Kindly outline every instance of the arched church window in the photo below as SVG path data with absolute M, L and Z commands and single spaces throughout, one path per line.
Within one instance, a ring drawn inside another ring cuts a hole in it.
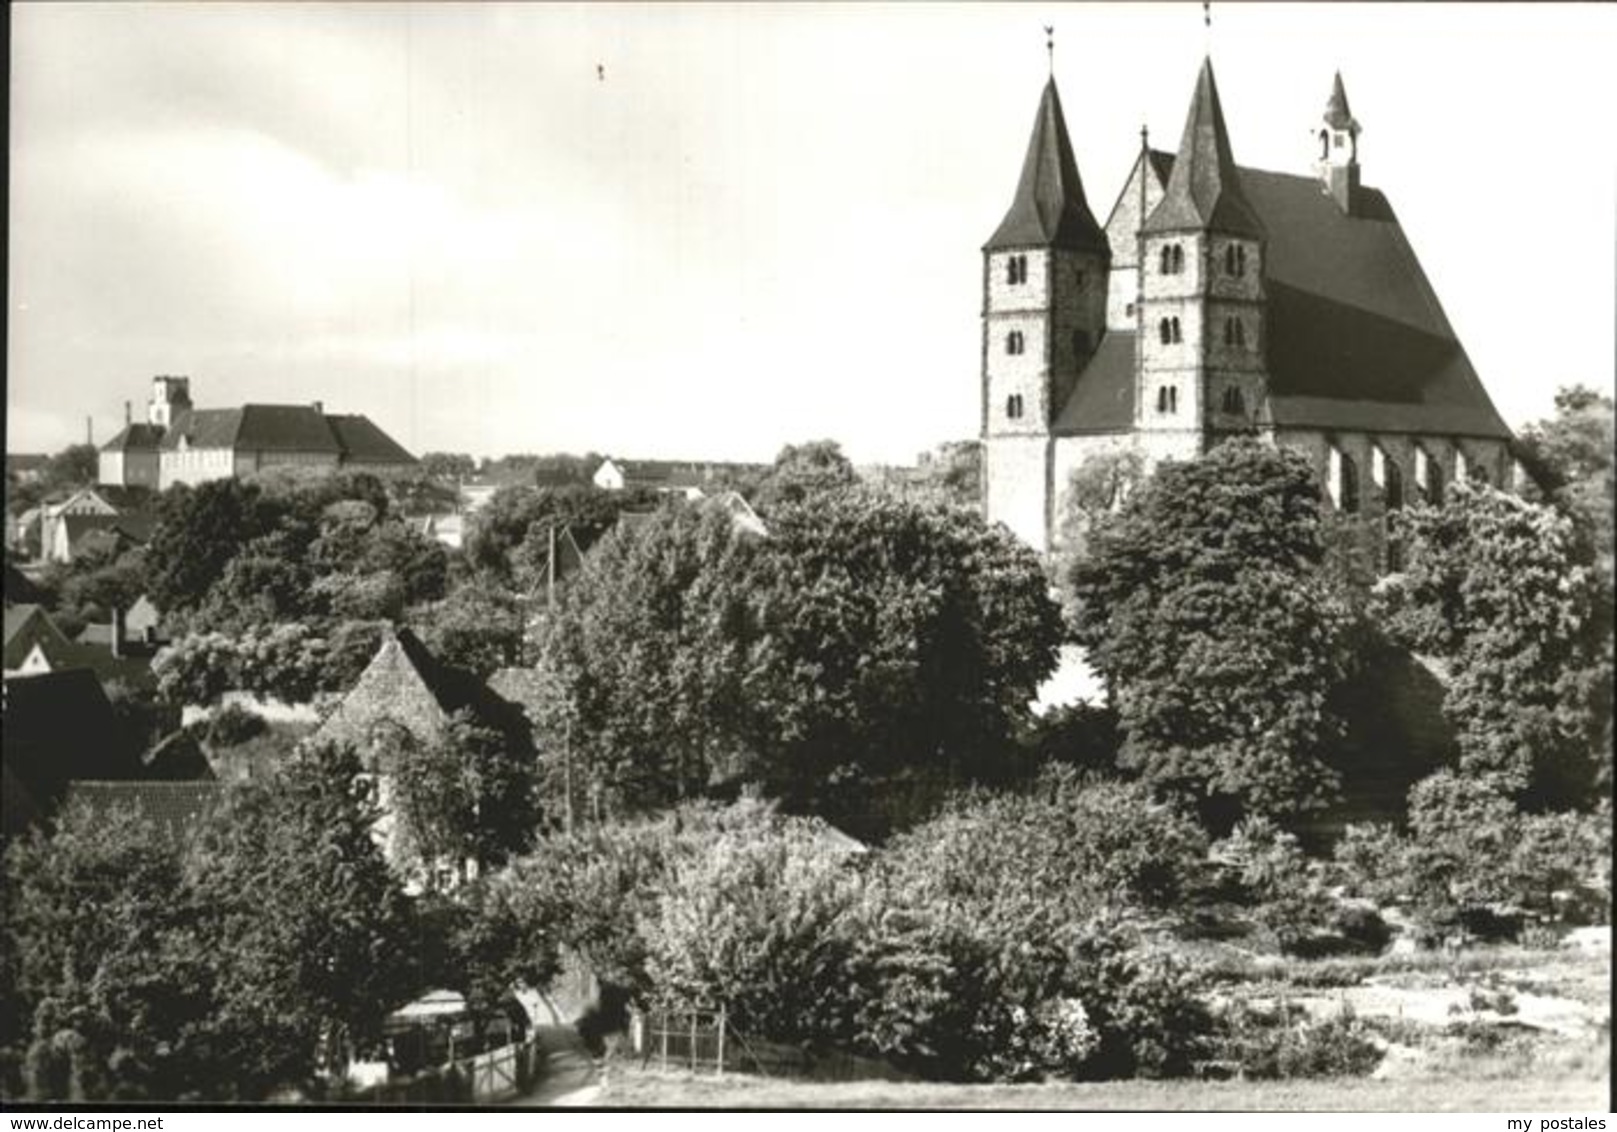
M 1355 462 L 1346 452 L 1340 452 L 1340 456 L 1338 496 L 1340 509 L 1345 513 L 1354 514 L 1360 510 L 1359 478 Z
M 1396 462 L 1389 455 L 1384 462 L 1383 506 L 1388 511 L 1400 510 L 1404 505 L 1405 493 L 1401 470 Z
M 1222 396 L 1221 406 L 1223 413 L 1237 415 L 1244 415 L 1245 411 L 1244 400 L 1241 390 L 1237 387 L 1231 386 L 1225 389 Z
M 1321 145 L 1320 159 L 1325 161 L 1329 156 L 1329 132 L 1326 130 L 1321 130 L 1319 134 L 1319 138 Z

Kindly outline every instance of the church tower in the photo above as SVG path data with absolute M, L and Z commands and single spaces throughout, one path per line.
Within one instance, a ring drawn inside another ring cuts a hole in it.
M 1233 155 L 1210 60 L 1203 60 L 1184 130 L 1163 198 L 1147 218 L 1141 230 L 1141 318 L 1135 388 L 1135 435 L 1149 465 L 1164 459 L 1193 459 L 1224 434 L 1253 430 L 1267 424 L 1265 357 L 1267 331 L 1263 280 L 1266 248 L 1264 228 L 1243 190 Z
M 1105 331 L 1110 248 L 1086 201 L 1053 76 L 1044 87 L 1013 202 L 983 251 L 982 378 L 981 433 L 985 448 L 985 513 L 1006 524 L 1024 541 L 1041 551 L 1050 545 L 1054 488 L 1053 423 Z
M 1318 147 L 1315 168 L 1326 189 L 1344 214 L 1352 216 L 1360 182 L 1360 170 L 1357 154 L 1357 143 L 1360 127 L 1350 110 L 1341 74 L 1338 70 L 1317 134 Z

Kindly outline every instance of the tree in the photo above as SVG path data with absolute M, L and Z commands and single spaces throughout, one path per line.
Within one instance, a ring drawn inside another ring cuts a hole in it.
M 1322 758 L 1341 730 L 1329 701 L 1349 666 L 1348 613 L 1323 580 L 1319 490 L 1306 460 L 1295 454 L 1244 440 L 1227 442 L 1196 461 L 1165 464 L 1126 500 L 1116 518 L 1093 529 L 1089 554 L 1066 569 L 1076 635 L 1116 700 L 1125 740 L 1120 760 L 1165 790 L 1198 800 L 1205 812 L 1228 821 L 1237 812 L 1282 815 L 1320 805 L 1335 791 L 1334 775 Z
M 247 1032 L 273 1031 L 282 1037 L 275 1063 L 263 1066 L 263 1077 L 297 1081 L 323 1068 L 339 1068 L 347 1052 L 379 1040 L 385 1015 L 408 1000 L 420 986 L 411 961 L 419 936 L 410 904 L 390 870 L 372 833 L 379 814 L 368 778 L 351 750 L 317 745 L 302 751 L 273 781 L 246 784 L 233 791 L 194 858 L 192 877 L 202 906 L 212 909 L 216 924 L 211 942 L 229 960 L 220 975 L 221 1024 Z
M 455 712 L 438 739 L 418 745 L 402 745 L 392 767 L 393 807 L 417 859 L 431 883 L 441 862 L 453 863 L 462 881 L 467 879 L 466 863 L 476 863 L 479 873 L 529 846 L 538 822 L 534 756 L 530 747 L 479 723 L 468 711 Z
M 775 459 L 772 470 L 757 489 L 755 501 L 759 506 L 768 509 L 788 504 L 799 503 L 811 496 L 848 487 L 857 481 L 852 464 L 842 452 L 839 444 L 831 439 L 785 445 Z
M 92 444 L 74 444 L 51 456 L 45 470 L 44 479 L 55 486 L 67 488 L 88 486 L 97 482 L 99 471 L 99 457 L 97 448 Z
M 711 778 L 733 776 L 741 726 L 738 713 L 747 671 L 750 622 L 744 601 L 748 563 L 760 550 L 759 541 L 739 531 L 724 511 L 710 506 L 679 506 L 658 511 L 642 528 L 609 532 L 592 551 L 590 566 L 562 595 L 555 616 L 546 622 L 543 665 L 557 675 L 575 757 L 594 794 L 603 791 L 607 803 L 631 810 L 653 808 L 702 793 Z M 560 740 L 563 721 L 549 720 L 549 731 Z
M 195 610 L 243 547 L 274 529 L 285 508 L 265 500 L 261 488 L 231 479 L 204 482 L 194 487 L 179 485 L 164 492 L 159 501 L 158 519 L 147 546 L 146 561 L 150 594 L 155 604 L 169 614 Z
M 420 464 L 422 472 L 429 478 L 443 481 L 456 482 L 476 476 L 477 464 L 474 458 L 467 454 L 461 453 L 429 452 L 421 457 Z
M 1443 709 L 1458 731 L 1462 770 L 1471 775 L 1498 774 L 1515 794 L 1559 805 L 1587 805 L 1610 779 L 1611 657 L 1610 605 L 1574 518 L 1491 487 L 1456 483 L 1441 507 L 1412 509 L 1396 518 L 1406 546 L 1407 568 L 1378 586 L 1371 608 L 1391 638 L 1412 650 L 1445 659 L 1451 672 Z
M 106 816 L 78 806 L 64 814 L 54 835 L 37 831 L 8 848 L 5 859 L 3 1040 L 11 1067 L 4 1091 L 36 1100 L 227 1099 L 253 1086 L 219 1047 L 212 1020 L 216 1014 L 214 959 L 196 930 L 198 911 L 186 886 L 180 848 L 127 810 Z
M 1583 386 L 1560 388 L 1555 397 L 1556 417 L 1527 426 L 1520 438 L 1521 457 L 1541 483 L 1548 500 L 1577 517 L 1585 526 L 1603 576 L 1611 582 L 1613 554 L 1613 514 L 1617 488 L 1614 484 L 1614 406 L 1611 398 Z
M 504 584 L 516 584 L 530 591 L 539 581 L 536 571 L 547 552 L 549 529 L 574 528 L 575 535 L 585 547 L 615 524 L 622 511 L 653 510 L 662 500 L 655 492 L 645 489 L 607 491 L 586 484 L 555 487 L 508 486 L 500 489 L 472 519 L 464 547 L 469 562 Z
M 468 581 L 453 589 L 443 600 L 411 608 L 406 617 L 435 657 L 454 667 L 465 669 L 485 680 L 498 669 L 520 663 L 524 637 L 524 614 L 517 597 L 486 576 Z
M 915 772 L 943 777 L 991 772 L 1040 682 L 1053 667 L 1061 624 L 1035 556 L 970 514 L 848 490 L 775 511 L 767 540 L 741 533 L 721 509 L 703 506 L 670 508 L 636 530 L 607 536 L 592 554 L 590 569 L 569 588 L 545 637 L 546 661 L 561 679 L 575 746 L 587 766 L 630 807 L 660 805 L 727 781 L 754 781 L 796 805 L 850 809 L 850 816 L 870 815 L 868 788 L 887 775 Z

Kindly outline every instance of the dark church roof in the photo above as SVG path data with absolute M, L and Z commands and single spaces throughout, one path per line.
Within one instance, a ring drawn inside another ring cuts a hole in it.
M 983 250 L 1033 246 L 1109 252 L 1109 245 L 1087 204 L 1055 84 L 1052 78 L 1044 89 L 1013 203 Z
M 417 461 L 411 454 L 384 432 L 367 417 L 362 415 L 332 414 L 325 417 L 346 461 L 373 464 L 413 464 Z
M 188 447 L 269 452 L 312 452 L 338 455 L 343 461 L 373 464 L 414 464 L 415 458 L 366 416 L 354 414 L 325 414 L 319 406 L 250 404 L 238 408 L 189 410 L 177 415 L 171 428 L 157 431 L 162 450 L 177 451 L 182 437 Z
M 310 405 L 249 405 L 238 408 L 191 410 L 179 416 L 164 437 L 163 448 L 177 450 L 181 436 L 191 448 L 225 448 L 254 451 L 290 451 L 339 453 L 339 447 L 321 411 Z
M 162 427 L 146 423 L 130 423 L 101 447 L 100 451 L 106 452 L 123 451 L 155 451 L 160 447 L 164 431 Z
M 1353 215 L 1345 214 L 1314 177 L 1238 168 L 1239 185 L 1265 229 L 1270 407 L 1274 424 L 1284 427 L 1454 435 L 1508 439 L 1510 435 L 1457 339 L 1391 207 L 1380 190 L 1364 187 L 1355 197 Z M 1055 421 L 1055 432 L 1065 435 L 1128 429 L 1133 419 L 1133 332 L 1108 332 Z
M 1163 197 L 1144 224 L 1144 230 L 1149 233 L 1189 230 L 1213 230 L 1228 234 L 1261 238 L 1264 227 L 1243 193 L 1241 179 L 1237 173 L 1210 60 L 1203 61 L 1175 161 Z

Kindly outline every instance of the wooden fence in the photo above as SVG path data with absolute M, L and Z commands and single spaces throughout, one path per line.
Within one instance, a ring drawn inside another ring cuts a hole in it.
M 654 1064 L 663 1070 L 676 1069 L 715 1074 L 733 1072 L 828 1081 L 857 1080 L 905 1080 L 910 1078 L 884 1062 L 839 1051 L 808 1050 L 798 1047 L 750 1038 L 730 1024 L 723 1010 L 684 1010 L 630 1011 L 630 1047 L 643 1064 Z
M 380 1084 L 364 1091 L 360 1098 L 380 1104 L 485 1103 L 526 1094 L 542 1075 L 547 1053 L 537 1038 L 521 1043 L 504 1046 L 409 1077 Z

